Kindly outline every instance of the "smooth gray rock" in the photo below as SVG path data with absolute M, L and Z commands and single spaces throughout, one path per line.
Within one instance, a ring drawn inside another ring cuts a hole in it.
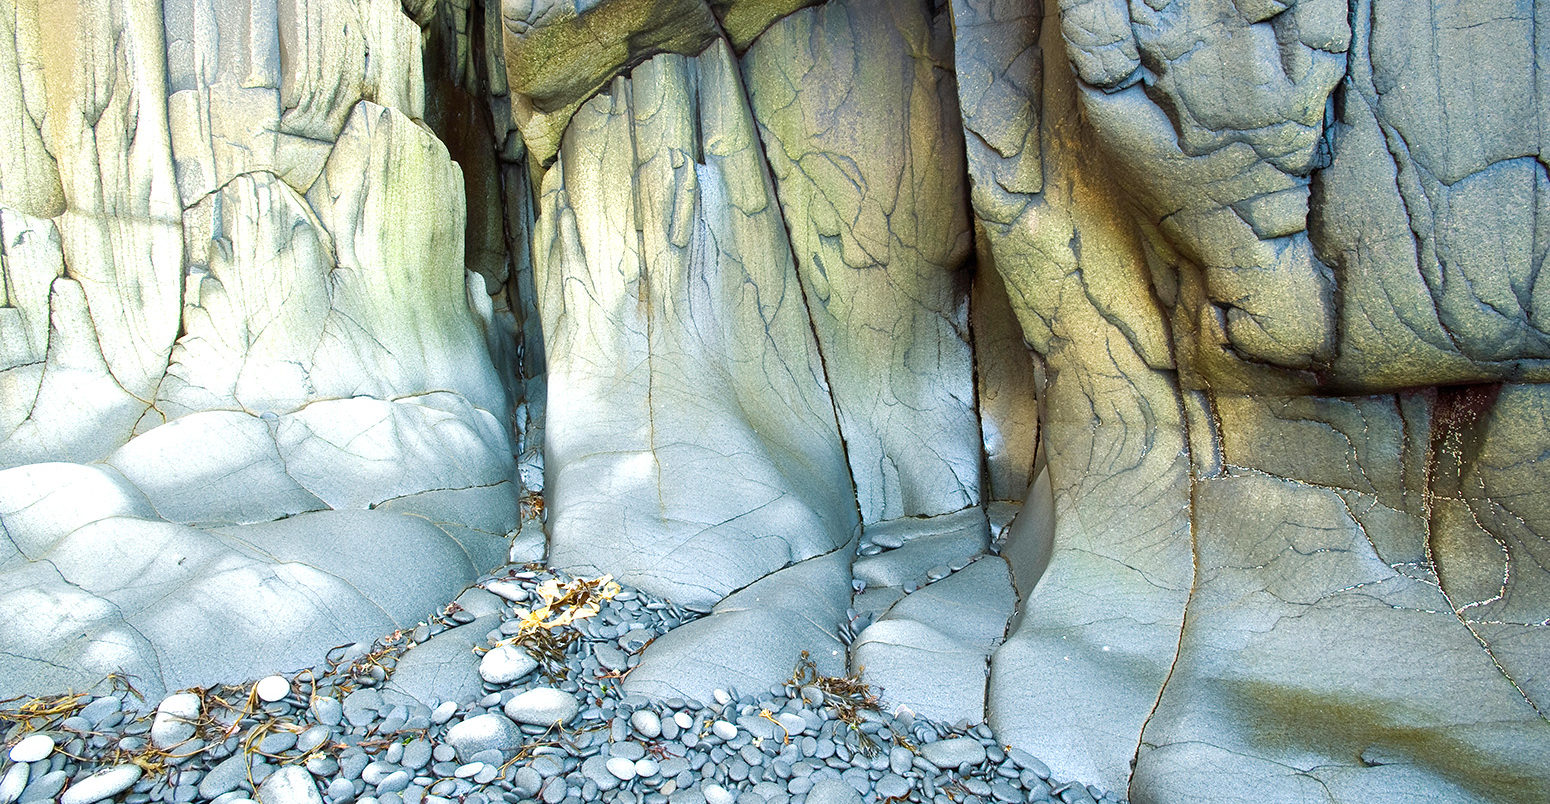
M 480 660 L 472 648 L 485 646 L 487 633 L 499 625 L 500 615 L 483 616 L 468 624 L 447 630 L 412 648 L 401 657 L 393 675 L 384 686 L 384 694 L 390 697 L 396 694 L 426 706 L 436 702 L 451 702 L 455 705 L 474 702 L 484 694 L 478 670 Z
M 847 782 L 834 779 L 825 779 L 814 783 L 811 789 L 807 794 L 807 801 L 813 804 L 859 804 L 862 800 L 861 794 Z
M 985 680 L 988 674 L 988 652 L 958 640 L 921 622 L 907 619 L 891 619 L 872 624 L 858 636 L 850 651 L 851 665 L 865 668 L 863 679 L 876 686 L 881 697 L 890 707 L 904 706 L 920 715 L 951 724 L 975 724 L 984 720 Z
M 274 771 L 261 783 L 257 792 L 258 798 L 268 804 L 324 804 L 312 775 L 302 768 L 294 765 L 285 765 Z
M 504 704 L 503 710 L 508 718 L 519 723 L 542 725 L 566 724 L 579 713 L 579 703 L 575 696 L 570 693 L 557 689 L 545 687 L 538 687 L 521 693 Z
M 446 733 L 446 741 L 455 748 L 459 757 L 470 758 L 483 751 L 495 749 L 504 753 L 516 750 L 521 741 L 521 732 L 511 720 L 499 714 L 487 713 L 468 718 L 451 726 Z
M 49 735 L 43 734 L 31 734 L 17 742 L 8 752 L 8 758 L 15 763 L 29 763 L 39 761 L 49 756 L 55 750 L 55 739 Z
M 134 785 L 140 778 L 143 772 L 139 766 L 131 764 L 123 764 L 110 767 L 96 772 L 69 785 L 59 797 L 60 804 L 88 804 L 115 796 Z
M 522 649 L 513 645 L 500 645 L 489 650 L 480 660 L 478 670 L 479 676 L 487 683 L 499 685 L 512 683 L 524 677 L 537 668 L 538 663 Z
M 920 746 L 920 755 L 939 768 L 946 769 L 976 764 L 985 760 L 986 754 L 984 746 L 977 740 L 971 737 L 956 737 L 926 743 Z
M 195 722 L 201 714 L 201 700 L 195 693 L 177 693 L 164 698 L 158 706 L 151 727 L 149 735 L 153 745 L 164 750 L 169 749 L 190 739 L 195 735 Z
M 0 804 L 11 804 L 19 799 L 23 794 L 27 786 L 30 775 L 29 765 L 19 762 L 12 765 L 0 779 Z
M 726 598 L 708 615 L 668 632 L 646 648 L 638 665 L 625 680 L 624 690 L 658 699 L 681 697 L 710 700 L 715 689 L 766 689 L 789 678 L 803 651 L 807 651 L 822 673 L 843 674 L 846 652 L 836 633 L 851 586 L 846 548 L 782 569 Z

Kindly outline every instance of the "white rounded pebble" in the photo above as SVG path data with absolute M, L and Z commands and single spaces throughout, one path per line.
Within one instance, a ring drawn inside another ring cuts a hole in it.
M 141 778 L 142 770 L 139 766 L 131 764 L 121 764 L 98 772 L 76 782 L 64 791 L 59 800 L 60 804 L 87 804 L 111 797 L 133 786 Z
M 478 671 L 481 678 L 487 683 L 499 685 L 509 684 L 518 680 L 532 672 L 537 666 L 537 662 L 523 650 L 513 645 L 500 645 L 485 653 L 479 664 Z
M 291 687 L 290 683 L 285 677 L 278 675 L 270 675 L 258 681 L 255 685 L 255 691 L 259 699 L 267 703 L 271 703 L 279 701 L 289 694 Z
M 658 763 L 649 758 L 642 758 L 634 762 L 635 775 L 644 778 L 649 778 L 656 775 L 660 769 Z
M 722 786 L 712 783 L 704 785 L 701 792 L 704 797 L 707 804 L 734 804 L 736 797 Z
M 737 727 L 728 721 L 722 720 L 716 720 L 712 726 L 712 730 L 715 736 L 724 741 L 729 741 L 735 739 L 738 733 Z
M 448 722 L 457 711 L 457 702 L 448 700 L 441 703 L 435 707 L 430 717 L 432 723 L 439 725 Z
M 694 721 L 692 717 L 687 712 L 679 711 L 673 717 L 673 719 L 680 729 L 686 730 L 692 728 Z
M 623 781 L 628 781 L 632 779 L 636 776 L 636 772 L 635 763 L 622 757 L 610 757 L 606 763 L 606 768 L 610 774 Z
M 42 734 L 33 734 L 23 739 L 10 749 L 9 756 L 11 761 L 21 763 L 39 761 L 49 756 L 55 748 L 55 742 L 52 737 Z

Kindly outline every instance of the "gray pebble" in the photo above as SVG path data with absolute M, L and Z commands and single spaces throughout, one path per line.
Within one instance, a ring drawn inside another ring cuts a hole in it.
M 120 764 L 95 773 L 70 785 L 59 798 L 60 804 L 88 804 L 114 796 L 130 788 L 141 778 L 143 771 L 139 766 L 131 764 Z M 197 697 L 195 697 L 195 706 L 197 712 Z M 285 804 L 283 801 L 274 804 Z
M 518 795 L 524 797 L 531 797 L 538 792 L 542 783 L 542 777 L 530 767 L 524 767 L 517 769 L 512 779 L 512 790 Z
M 418 770 L 422 769 L 430 762 L 432 755 L 432 746 L 430 742 L 422 737 L 412 741 L 405 746 L 401 760 L 401 764 L 407 768 Z
M 629 781 L 636 776 L 635 765 L 633 761 L 620 757 L 615 756 L 608 759 L 605 764 L 606 769 L 611 774 L 622 781 Z
M 24 790 L 21 797 L 21 801 L 36 801 L 55 798 L 63 788 L 69 776 L 61 770 L 53 770 L 32 779 Z
M 579 703 L 575 696 L 556 688 L 540 687 L 523 692 L 506 703 L 504 709 L 506 716 L 519 723 L 547 726 L 557 723 L 568 723 L 579 711 Z
M 398 770 L 384 777 L 376 786 L 379 798 L 385 792 L 400 792 L 406 789 L 409 785 L 411 778 L 408 772 L 403 770 Z
M 81 709 L 78 715 L 92 723 L 94 727 L 104 722 L 108 716 L 121 712 L 122 703 L 118 697 L 109 695 L 96 698 Z
M 30 773 L 29 765 L 25 763 L 14 763 L 0 780 L 0 804 L 11 804 L 19 799 L 26 788 Z
M 329 726 L 336 726 L 341 722 L 343 715 L 342 705 L 336 698 L 319 696 L 312 700 L 310 707 L 312 713 L 319 723 Z
M 192 722 L 198 718 L 201 708 L 200 698 L 192 693 L 177 693 L 167 696 L 158 706 L 150 730 L 150 738 L 153 745 L 164 750 L 181 744 L 194 737 L 195 727 Z
M 815 782 L 807 795 L 806 801 L 810 804 L 861 804 L 862 800 L 861 795 L 854 787 L 842 780 L 826 779 Z
M 453 746 L 460 757 L 471 757 L 478 752 L 491 749 L 503 751 L 514 751 L 520 746 L 522 739 L 520 731 L 512 721 L 501 715 L 488 713 L 463 720 L 447 729 L 445 740 Z
M 635 731 L 647 739 L 654 739 L 662 734 L 662 722 L 658 715 L 650 710 L 642 709 L 634 713 L 630 718 L 630 722 Z
M 967 737 L 959 737 L 924 744 L 921 748 L 921 755 L 938 768 L 946 769 L 975 764 L 985 760 L 986 754 L 984 746 L 977 740 Z
M 42 760 L 50 755 L 55 747 L 55 739 L 48 735 L 35 733 L 24 738 L 11 748 L 8 755 L 11 761 L 17 763 L 29 763 Z
M 479 663 L 478 670 L 480 676 L 487 683 L 501 685 L 513 683 L 533 672 L 537 667 L 537 662 L 522 649 L 513 645 L 500 645 L 486 652 Z
M 619 779 L 610 772 L 607 766 L 608 758 L 601 755 L 594 755 L 583 762 L 581 766 L 581 774 L 604 791 L 614 790 L 619 784 Z

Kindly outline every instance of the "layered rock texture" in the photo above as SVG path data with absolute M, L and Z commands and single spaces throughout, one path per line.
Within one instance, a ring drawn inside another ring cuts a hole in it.
M 0 694 L 90 682 L 117 671 L 164 690 L 308 664 L 328 647 L 414 624 L 512 554 L 521 493 L 544 493 L 548 562 L 572 573 L 613 576 L 705 615 L 646 645 L 625 689 L 657 697 L 762 689 L 786 679 L 803 650 L 828 674 L 859 669 L 890 704 L 950 722 L 983 723 L 1057 772 L 1147 801 L 1550 801 L 1550 390 L 1550 293 L 1537 283 L 1550 246 L 1543 37 L 1550 6 L 1514 0 L 587 0 L 165 0 L 137 3 L 18 0 L 0 15 L 0 533 Z

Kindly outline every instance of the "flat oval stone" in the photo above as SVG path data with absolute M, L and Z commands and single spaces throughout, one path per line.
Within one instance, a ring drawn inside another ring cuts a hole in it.
M 191 693 L 177 693 L 167 697 L 159 704 L 150 729 L 150 737 L 152 744 L 161 749 L 167 749 L 185 742 L 195 735 L 195 725 L 191 722 L 199 716 L 201 705 L 199 697 Z
M 279 702 L 289 694 L 291 687 L 290 683 L 285 677 L 278 675 L 270 675 L 258 681 L 255 685 L 255 692 L 259 699 L 267 703 Z
M 725 788 L 717 784 L 712 783 L 704 785 L 701 791 L 707 804 L 734 804 L 736 796 Z
M 622 781 L 628 781 L 636 777 L 635 763 L 622 757 L 611 757 L 606 762 L 605 766 L 609 773 Z
M 300 766 L 290 765 L 280 768 L 269 775 L 259 787 L 258 798 L 266 804 L 322 804 L 322 798 L 310 774 Z
M 143 772 L 139 766 L 131 764 L 121 764 L 95 773 L 70 785 L 59 798 L 60 804 L 90 804 L 116 795 L 133 786 L 140 778 Z M 289 804 L 289 803 L 271 799 L 272 804 Z M 305 771 L 297 770 L 305 776 Z
M 984 761 L 986 757 L 985 747 L 977 740 L 967 737 L 961 737 L 927 743 L 921 747 L 921 755 L 938 768 L 943 769 L 955 768 L 968 764 L 974 764 Z
M 573 719 L 579 711 L 579 703 L 574 695 L 555 688 L 539 687 L 527 691 L 513 698 L 505 704 L 504 711 L 506 716 L 519 723 L 548 726 L 557 723 L 566 723 Z
M 499 685 L 510 684 L 528 675 L 536 669 L 538 663 L 523 650 L 513 645 L 500 645 L 485 653 L 479 664 L 478 672 L 485 682 Z
M 25 790 L 30 774 L 30 766 L 26 763 L 18 762 L 11 766 L 0 780 L 0 801 L 9 804 L 19 799 Z
M 640 710 L 631 715 L 630 722 L 635 731 L 645 738 L 652 739 L 662 734 L 661 721 L 658 715 L 649 710 Z
M 26 737 L 10 749 L 9 756 L 11 761 L 21 763 L 35 762 L 48 757 L 53 751 L 55 747 L 55 740 L 50 736 L 43 734 L 33 734 Z
M 862 800 L 861 795 L 848 783 L 844 781 L 830 778 L 821 780 L 814 783 L 812 789 L 808 792 L 806 801 L 810 804 L 861 804 Z
M 713 723 L 712 728 L 713 733 L 720 739 L 724 741 L 729 741 L 735 739 L 738 733 L 737 727 L 731 723 L 724 720 L 718 720 Z
M 481 751 L 495 749 L 503 751 L 514 750 L 521 744 L 521 731 L 508 719 L 498 714 L 488 713 L 463 720 L 449 728 L 446 733 L 446 740 L 455 748 L 457 756 L 470 757 Z

